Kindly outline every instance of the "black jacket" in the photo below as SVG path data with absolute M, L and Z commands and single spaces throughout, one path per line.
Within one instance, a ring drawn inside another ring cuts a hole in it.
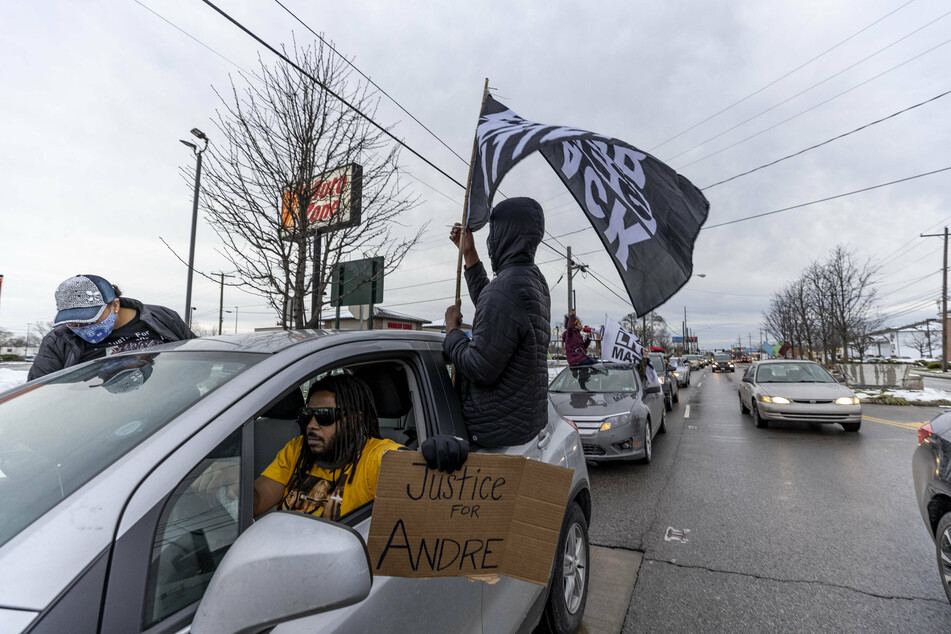
M 79 363 L 85 346 L 89 345 L 86 341 L 76 335 L 64 324 L 56 327 L 43 338 L 35 360 L 28 374 L 28 381 Z M 120 307 L 136 309 L 138 317 L 157 333 L 170 341 L 177 341 L 196 337 L 177 313 L 163 306 L 143 304 L 137 300 L 120 296 Z
M 462 407 L 470 442 L 485 447 L 511 446 L 525 443 L 535 437 L 547 422 L 547 357 L 550 335 L 550 297 L 547 282 L 533 261 L 536 249 L 544 234 L 544 216 L 539 203 L 527 198 L 515 198 L 504 201 L 495 207 L 490 218 L 488 250 L 495 277 L 490 282 L 482 262 L 467 269 L 465 275 L 470 297 L 476 307 L 471 340 L 459 329 L 448 332 L 443 350 L 469 385 L 462 397 Z

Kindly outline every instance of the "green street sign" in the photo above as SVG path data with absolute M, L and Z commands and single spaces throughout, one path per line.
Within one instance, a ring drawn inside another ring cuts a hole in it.
M 384 258 L 381 256 L 362 260 L 338 263 L 333 269 L 332 273 L 331 296 L 331 305 L 336 306 L 346 305 L 350 306 L 368 304 L 375 305 L 383 302 Z

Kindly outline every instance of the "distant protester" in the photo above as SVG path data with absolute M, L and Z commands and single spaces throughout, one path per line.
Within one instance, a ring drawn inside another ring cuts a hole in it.
M 62 282 L 55 292 L 57 312 L 53 329 L 42 340 L 38 353 L 28 376 L 29 380 L 87 361 L 112 355 L 121 352 L 146 348 L 168 342 L 196 338 L 177 313 L 165 307 L 144 304 L 138 300 L 122 297 L 120 289 L 101 277 L 94 275 L 77 275 Z
M 575 314 L 574 308 L 565 317 L 565 331 L 562 335 L 566 357 L 569 366 L 575 366 L 592 364 L 597 361 L 587 354 L 587 349 L 591 342 L 590 336 L 583 336 L 582 331 L 583 327 L 581 322 Z

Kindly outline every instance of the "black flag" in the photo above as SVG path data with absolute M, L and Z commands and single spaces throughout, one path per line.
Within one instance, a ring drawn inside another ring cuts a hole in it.
M 701 226 L 707 218 L 709 204 L 698 188 L 659 160 L 622 141 L 579 129 L 528 122 L 488 95 L 481 114 L 477 130 L 477 154 L 472 170 L 467 218 L 471 231 L 479 230 L 488 220 L 491 202 L 501 180 L 513 166 L 532 152 L 540 151 L 577 201 L 613 259 L 637 314 L 642 315 L 660 306 L 683 286 L 692 274 L 692 250 Z

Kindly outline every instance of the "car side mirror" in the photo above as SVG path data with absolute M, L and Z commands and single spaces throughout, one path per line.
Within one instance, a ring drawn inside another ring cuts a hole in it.
M 362 537 L 351 528 L 307 515 L 285 511 L 277 511 L 264 516 L 247 529 L 232 545 L 216 570 L 199 605 L 191 627 L 192 632 L 212 633 L 257 632 L 285 621 L 355 604 L 368 596 L 372 583 L 368 553 Z
M 753 383 L 753 381 L 752 377 L 743 377 L 742 380 L 742 382 L 751 383 Z
M 662 389 L 660 384 L 647 384 L 644 390 L 645 394 L 651 394 L 660 393 Z
M 846 383 L 847 381 L 847 377 L 843 376 L 839 376 L 841 377 L 837 377 L 837 382 L 842 383 Z

